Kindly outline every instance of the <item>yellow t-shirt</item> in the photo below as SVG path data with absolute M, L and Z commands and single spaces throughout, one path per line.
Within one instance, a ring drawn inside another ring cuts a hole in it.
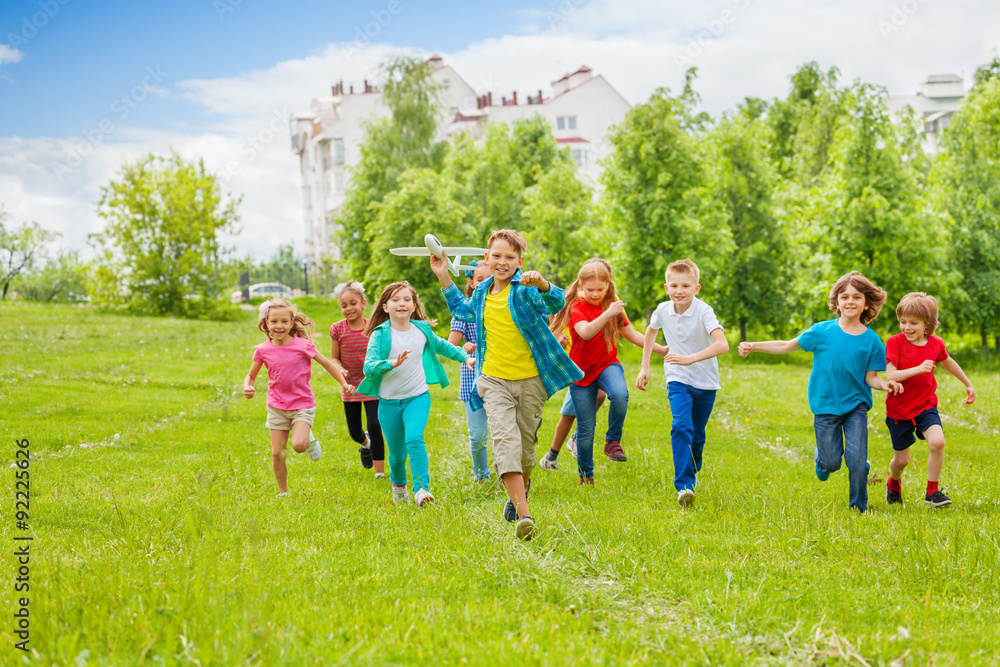
M 507 380 L 520 380 L 534 377 L 539 375 L 535 362 L 525 339 L 516 326 L 510 313 L 508 302 L 510 291 L 510 284 L 498 295 L 487 294 L 484 309 L 484 323 L 486 343 L 486 353 L 482 370 L 484 374 Z

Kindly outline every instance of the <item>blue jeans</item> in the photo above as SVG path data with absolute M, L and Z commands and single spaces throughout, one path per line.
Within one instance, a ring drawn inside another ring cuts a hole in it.
M 490 472 L 488 464 L 488 438 L 489 434 L 486 413 L 484 409 L 473 411 L 469 401 L 463 401 L 465 408 L 469 433 L 470 449 L 474 475 L 476 480 L 489 480 Z
M 684 489 L 694 490 L 696 483 L 696 474 L 701 470 L 703 461 L 703 450 L 706 439 L 705 429 L 713 408 L 717 390 L 703 390 L 672 380 L 668 385 L 668 399 L 671 407 L 672 417 L 671 442 L 675 473 L 674 482 L 675 488 L 678 492 Z
M 841 469 L 841 457 L 848 467 L 850 492 L 849 506 L 864 512 L 867 508 L 867 478 L 866 463 L 868 455 L 867 406 L 863 401 L 854 409 L 844 415 L 814 414 L 814 426 L 817 445 L 814 458 L 818 469 L 830 473 Z
M 607 367 L 591 384 L 583 386 L 573 384 L 569 387 L 577 420 L 577 451 L 578 473 L 581 477 L 593 477 L 593 446 L 596 427 L 597 395 L 599 388 L 606 393 L 610 407 L 605 441 L 620 441 L 628 405 L 628 392 L 622 364 L 614 363 Z
M 405 487 L 407 482 L 406 463 L 408 457 L 413 480 L 413 493 L 423 489 L 429 491 L 429 473 L 428 458 L 424 438 L 424 431 L 428 421 L 431 402 L 429 391 L 417 396 L 404 399 L 379 399 L 378 417 L 387 446 L 391 481 L 394 486 Z

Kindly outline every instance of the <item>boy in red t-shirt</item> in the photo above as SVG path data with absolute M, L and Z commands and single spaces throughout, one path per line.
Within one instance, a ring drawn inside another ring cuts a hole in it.
M 886 423 L 890 432 L 894 454 L 890 467 L 890 475 L 887 485 L 887 504 L 902 503 L 900 479 L 903 471 L 910 461 L 910 447 L 915 441 L 914 434 L 928 443 L 928 480 L 924 502 L 938 508 L 952 502 L 938 487 L 945 442 L 940 418 L 938 414 L 934 366 L 939 363 L 965 385 L 967 396 L 964 404 L 972 404 L 976 397 L 974 387 L 960 367 L 948 354 L 942 339 L 932 334 L 938 324 L 938 305 L 934 298 L 921 292 L 914 292 L 903 297 L 895 309 L 902 333 L 890 337 L 886 343 L 886 379 L 902 382 L 904 389 L 902 393 L 888 393 L 886 401 Z

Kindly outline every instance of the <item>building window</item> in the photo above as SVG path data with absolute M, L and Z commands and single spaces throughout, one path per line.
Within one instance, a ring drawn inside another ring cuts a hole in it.
M 345 192 L 345 184 L 346 186 L 345 173 L 342 171 L 336 173 L 334 178 L 335 192 L 341 194 Z
M 333 164 L 340 165 L 344 164 L 344 147 L 342 139 L 332 139 L 332 156 Z
M 564 130 L 565 128 L 565 122 L 566 118 L 564 116 L 561 116 L 557 117 L 557 130 Z
M 587 151 L 584 149 L 571 149 L 571 156 L 576 163 L 577 167 L 581 169 L 587 167 Z
M 576 128 L 576 120 L 577 120 L 576 116 L 569 116 L 567 119 L 568 129 L 573 130 L 577 129 Z
M 450 88 L 450 79 L 444 79 L 442 82 L 442 86 L 446 89 Z
M 557 130 L 562 130 L 566 129 L 571 130 L 575 130 L 577 126 L 577 116 L 559 116 L 556 120 L 556 124 Z

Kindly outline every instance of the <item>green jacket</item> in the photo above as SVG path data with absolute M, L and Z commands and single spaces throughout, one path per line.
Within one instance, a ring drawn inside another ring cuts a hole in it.
M 393 368 L 389 358 L 391 347 L 391 338 L 390 321 L 386 320 L 373 331 L 368 343 L 363 370 L 365 378 L 357 388 L 357 393 L 367 396 L 378 397 L 383 376 Z M 439 354 L 463 363 L 469 356 L 462 350 L 436 335 L 428 323 L 422 320 L 410 320 L 423 333 L 427 342 L 423 351 L 422 362 L 427 384 L 440 384 L 442 388 L 448 386 L 449 381 L 443 367 L 436 356 Z

